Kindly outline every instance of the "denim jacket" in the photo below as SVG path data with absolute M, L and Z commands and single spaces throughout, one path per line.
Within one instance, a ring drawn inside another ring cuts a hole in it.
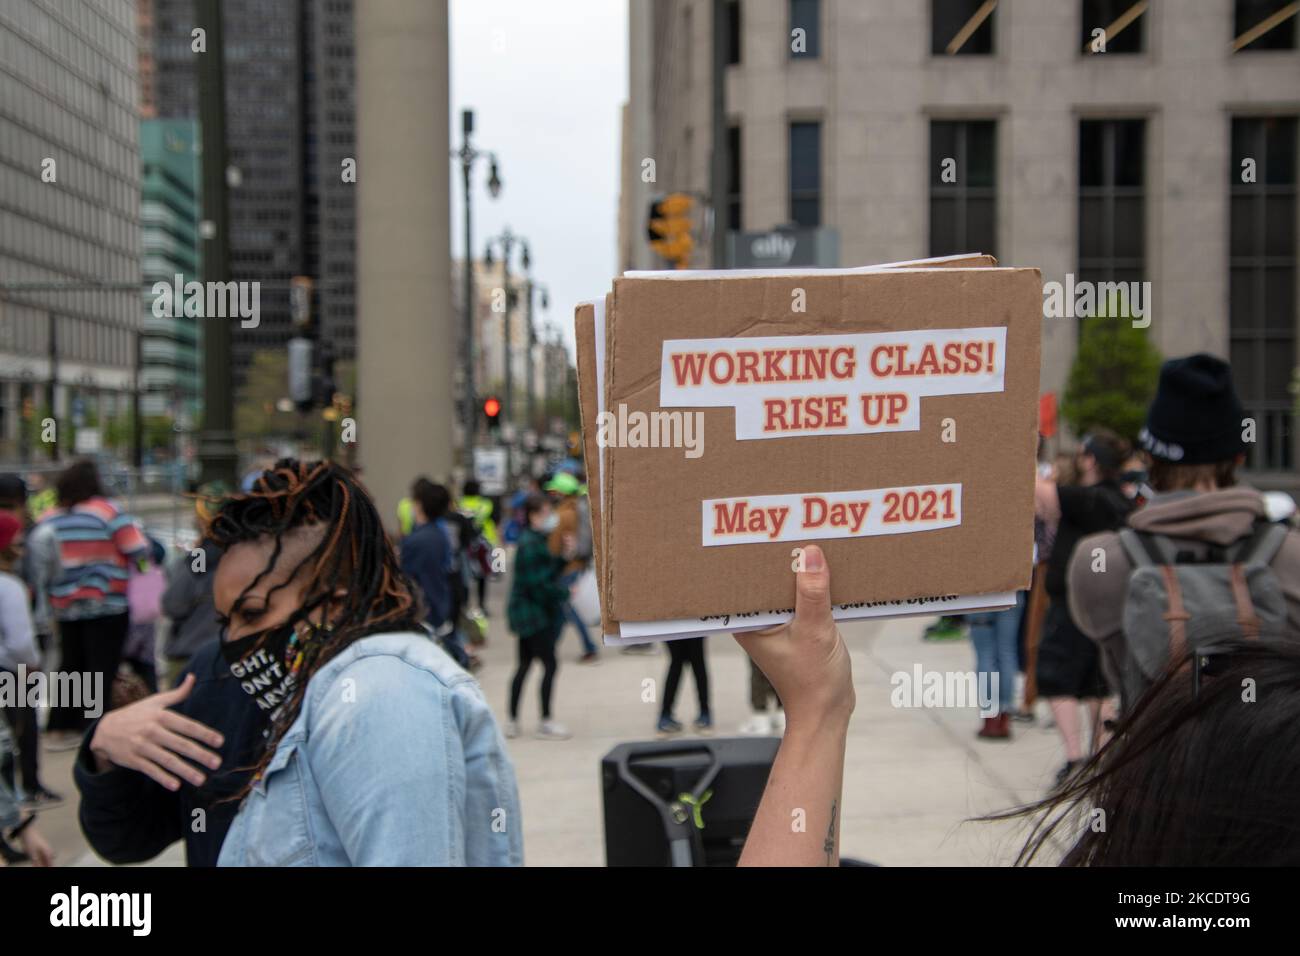
M 515 778 L 498 726 L 475 681 L 423 632 L 377 634 L 359 640 L 328 662 L 310 680 L 298 715 L 281 740 L 261 779 L 253 784 L 224 842 L 219 860 L 220 866 L 455 866 L 522 865 L 522 827 Z

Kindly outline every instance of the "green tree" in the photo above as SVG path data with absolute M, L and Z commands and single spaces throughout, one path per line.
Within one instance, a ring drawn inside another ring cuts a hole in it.
M 106 449 L 117 452 L 129 452 L 133 439 L 133 426 L 134 418 L 132 412 L 128 410 L 125 414 L 107 419 L 103 426 L 101 439 Z
M 1147 408 L 1156 390 L 1162 358 L 1151 343 L 1144 328 L 1135 328 L 1127 315 L 1081 318 L 1081 337 L 1061 403 L 1061 414 L 1076 434 L 1082 434 L 1092 427 L 1107 427 L 1128 440 L 1134 440 L 1144 424 Z
M 288 395 L 288 370 L 287 351 L 259 350 L 253 354 L 235 409 L 235 430 L 241 439 L 262 439 L 293 435 L 299 426 L 299 418 L 296 412 L 281 412 L 277 404 Z
M 176 438 L 173 427 L 174 419 L 169 415 L 144 416 L 143 434 L 144 446 L 148 449 L 156 450 L 160 449 L 170 451 L 173 447 Z

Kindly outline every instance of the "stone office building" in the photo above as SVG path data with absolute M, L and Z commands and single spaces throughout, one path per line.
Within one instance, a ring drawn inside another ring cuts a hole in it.
M 727 148 L 720 226 L 728 232 L 725 261 L 713 261 L 709 241 L 698 242 L 692 266 L 854 265 L 966 251 L 993 252 L 1006 264 L 1041 267 L 1044 279 L 1151 282 L 1153 344 L 1166 356 L 1205 350 L 1231 359 L 1243 400 L 1259 425 L 1250 465 L 1277 478 L 1296 472 L 1297 445 L 1292 378 L 1300 360 L 1296 118 L 1300 117 L 1300 15 L 1287 0 L 1052 0 L 654 0 L 629 0 L 630 81 L 623 154 L 620 253 L 622 268 L 662 268 L 645 240 L 646 212 L 653 195 L 677 191 L 709 195 L 716 127 Z M 1045 319 L 1041 389 L 1060 393 L 1077 346 L 1079 321 Z M 717 48 L 723 84 L 722 121 L 715 123 L 712 107 L 715 5 L 725 35 Z M 641 181 L 644 158 L 656 162 L 656 183 Z M 946 159 L 957 175 L 942 176 Z

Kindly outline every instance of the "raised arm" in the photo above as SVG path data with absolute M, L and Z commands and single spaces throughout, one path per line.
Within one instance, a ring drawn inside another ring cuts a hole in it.
M 803 570 L 796 573 L 796 612 L 790 624 L 735 637 L 771 683 L 784 705 L 787 724 L 769 779 L 739 862 L 741 866 L 838 866 L 842 786 L 848 723 L 855 705 L 850 656 L 831 615 L 829 570 L 819 547 L 807 546 L 803 554 Z

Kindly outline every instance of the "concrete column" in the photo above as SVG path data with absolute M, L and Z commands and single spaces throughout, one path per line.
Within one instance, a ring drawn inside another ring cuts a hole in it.
M 358 4 L 355 24 L 357 85 L 357 224 L 358 444 L 365 482 L 375 498 L 387 526 L 394 526 L 396 505 L 419 474 L 443 481 L 451 470 L 453 455 L 452 361 L 457 338 L 451 316 L 449 242 L 448 10 L 446 0 L 389 0 L 383 3 Z

